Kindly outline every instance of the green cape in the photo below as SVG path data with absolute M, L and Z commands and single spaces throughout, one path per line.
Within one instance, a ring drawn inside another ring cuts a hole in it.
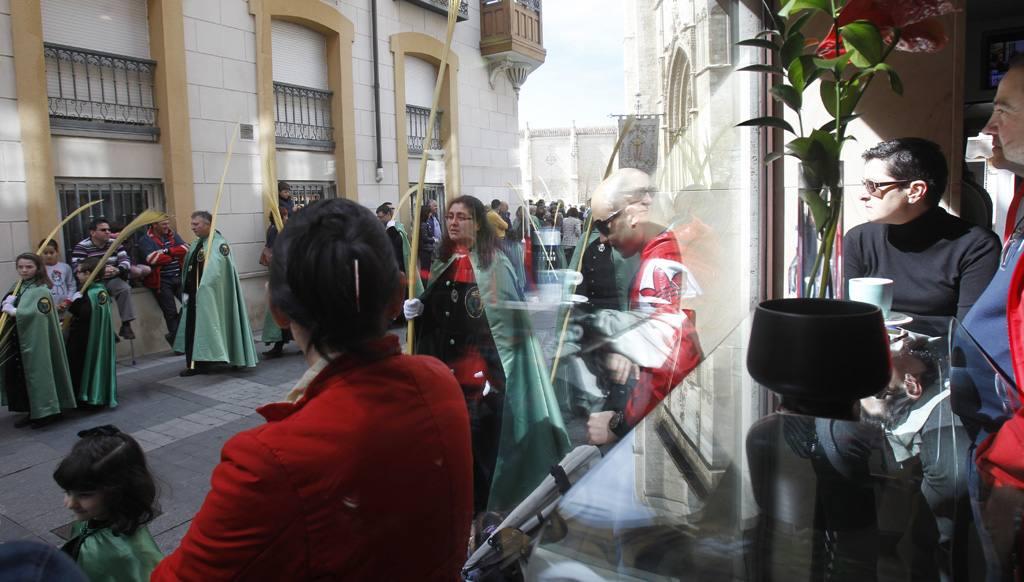
M 204 362 L 224 362 L 235 366 L 254 367 L 257 362 L 256 352 L 244 299 L 232 254 L 228 245 L 220 233 L 216 232 L 213 236 L 210 252 L 204 263 L 196 295 L 183 304 L 174 345 L 175 351 L 185 352 L 185 339 L 188 310 L 197 304 L 192 360 Z M 190 245 L 185 261 L 185 272 L 183 278 L 187 277 L 194 253 L 205 245 L 205 239 L 196 239 Z
M 89 404 L 113 407 L 117 406 L 116 391 L 116 374 L 115 337 L 111 317 L 111 296 L 102 284 L 92 284 L 86 294 L 91 306 L 91 311 L 88 342 L 78 397 L 82 401 Z
M 394 226 L 401 238 L 403 251 L 403 270 L 408 269 L 410 258 L 411 246 L 409 237 L 405 229 L 404 225 L 396 220 Z M 418 260 L 416 262 L 417 267 L 411 274 L 407 273 L 407 277 L 413 277 L 415 285 L 414 293 L 417 297 L 422 294 L 424 290 L 422 281 L 419 275 Z
M 62 409 L 77 408 L 61 329 L 56 307 L 49 289 L 44 285 L 30 283 L 22 286 L 17 301 L 17 313 L 15 318 L 16 332 L 29 400 L 29 411 L 31 419 L 38 419 L 60 413 Z M 7 388 L 4 384 L 6 369 L 10 362 L 0 363 L 0 403 L 8 405 Z
M 284 341 L 282 330 L 276 323 L 273 318 L 271 311 L 268 304 L 265 314 L 261 336 L 261 341 L 266 344 Z
M 86 522 L 77 522 L 72 529 L 72 537 L 86 534 L 79 548 L 77 563 L 91 582 L 148 582 L 152 572 L 163 557 L 159 549 L 146 526 L 141 526 L 132 536 L 116 535 L 108 526 L 86 532 Z
M 507 301 L 520 302 L 521 298 L 516 290 L 512 266 L 502 252 L 495 252 L 495 258 L 489 268 L 482 268 L 474 251 L 470 256 L 487 319 L 506 377 L 504 408 L 498 454 L 489 500 L 489 510 L 510 511 L 538 486 L 549 473 L 551 467 L 559 462 L 571 448 L 561 414 L 550 383 L 545 358 L 533 332 L 528 313 L 524 310 L 509 308 Z M 429 293 L 442 274 L 454 261 L 454 256 L 446 262 L 437 261 L 432 265 L 430 281 L 424 294 Z M 433 354 L 439 351 L 430 341 L 416 343 L 416 353 Z

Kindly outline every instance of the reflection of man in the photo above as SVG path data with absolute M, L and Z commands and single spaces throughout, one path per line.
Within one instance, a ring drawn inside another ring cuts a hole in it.
M 865 191 L 860 197 L 869 222 L 851 229 L 844 239 L 845 278 L 882 277 L 894 280 L 892 310 L 912 315 L 915 321 L 906 327 L 916 332 L 937 336 L 946 335 L 949 318 L 955 316 L 962 319 L 980 295 L 996 270 L 998 261 L 998 239 L 991 231 L 975 226 L 948 213 L 938 205 L 948 181 L 948 170 L 945 158 L 937 144 L 920 138 L 904 138 L 881 143 L 863 153 Z
M 221 362 L 236 366 L 255 367 L 257 359 L 244 299 L 230 247 L 219 232 L 211 232 L 212 215 L 205 211 L 197 211 L 191 215 L 191 229 L 197 238 L 192 242 L 185 260 L 185 270 L 182 315 L 186 325 L 179 325 L 174 350 L 185 353 L 187 368 L 179 375 L 188 376 L 203 373 L 210 363 Z
M 991 580 L 1010 573 L 1009 552 L 1020 530 L 1019 519 L 1024 502 L 1020 492 L 1024 487 L 1024 411 L 1018 410 L 1010 417 L 1000 391 L 1021 396 L 1021 383 L 1024 378 L 1024 262 L 1020 261 L 1024 231 L 1024 220 L 1017 220 L 1012 235 L 1005 244 L 998 270 L 986 289 L 964 321 L 964 326 L 977 341 L 990 360 L 1013 385 L 1007 387 L 1000 379 L 976 381 L 974 386 L 953 384 L 956 408 L 973 440 L 975 462 L 968 465 L 968 480 L 976 522 L 986 525 L 980 531 Z M 1002 158 L 1018 167 L 1024 165 L 1024 57 L 1019 56 L 1011 61 L 1008 72 L 998 86 L 992 116 L 983 131 L 993 137 L 994 160 Z M 971 411 L 961 411 L 964 401 L 970 404 Z
M 659 403 L 701 360 L 701 352 L 694 323 L 682 308 L 682 302 L 700 294 L 700 288 L 689 269 L 683 264 L 676 233 L 654 222 L 650 214 L 653 190 L 649 176 L 642 171 L 627 168 L 619 170 L 599 185 L 593 197 L 593 228 L 625 258 L 640 255 L 640 268 L 630 287 L 629 312 L 601 311 L 593 316 L 592 326 L 608 338 L 604 347 L 603 368 L 609 380 L 620 385 L 636 380 L 623 406 L 593 414 L 587 424 L 591 443 L 602 444 L 615 440 L 629 430 Z
M 171 227 L 170 220 L 163 220 L 150 226 L 141 241 L 140 246 L 146 257 L 146 261 L 152 268 L 151 273 L 143 280 L 143 284 L 151 290 L 163 314 L 167 329 L 166 340 L 173 345 L 179 321 L 179 313 L 176 298 L 181 296 L 181 270 L 188 247 L 181 238 Z
M 134 308 L 131 296 L 131 289 L 127 281 L 131 267 L 131 260 L 122 245 L 112 253 L 99 277 L 115 299 L 122 324 L 118 334 L 125 339 L 132 340 L 136 337 L 130 323 L 135 319 Z M 109 221 L 104 218 L 98 218 L 90 222 L 88 229 L 89 236 L 75 245 L 72 251 L 71 265 L 74 270 L 84 259 L 92 257 L 101 258 L 113 243 Z
M 914 573 L 918 576 L 930 579 L 955 580 L 965 576 L 967 523 L 969 515 L 966 482 L 962 477 L 962 463 L 969 440 L 960 422 L 952 413 L 949 399 L 950 391 L 941 384 L 939 373 L 939 361 L 948 348 L 944 341 L 938 347 L 929 349 L 927 341 L 919 337 L 898 342 L 892 353 L 892 379 L 883 394 L 861 400 L 863 411 L 869 419 L 876 420 L 885 428 L 887 440 L 898 464 L 916 474 L 915 479 L 921 482 L 920 490 L 930 511 L 915 510 L 909 518 L 914 525 L 898 524 L 892 531 L 908 531 L 912 539 Z M 938 539 L 931 533 L 937 529 Z
M 403 224 L 396 219 L 394 207 L 389 203 L 385 203 L 376 208 L 376 216 L 386 230 L 400 272 L 405 274 L 408 269 L 411 250 L 410 240 Z M 417 277 L 415 281 L 416 287 L 415 292 L 418 296 L 423 291 L 421 279 Z

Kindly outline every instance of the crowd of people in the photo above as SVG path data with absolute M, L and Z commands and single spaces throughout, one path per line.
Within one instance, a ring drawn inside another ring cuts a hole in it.
M 704 358 L 697 326 L 697 309 L 717 277 L 709 230 L 698 222 L 668 221 L 655 211 L 656 190 L 648 173 L 625 167 L 599 184 L 587 209 L 540 201 L 511 215 L 507 203 L 463 195 L 423 205 L 417 254 L 393 204 L 383 204 L 373 212 L 350 200 L 323 200 L 297 210 L 286 182 L 279 184 L 278 206 L 259 262 L 269 268 L 268 307 L 262 338 L 273 358 L 294 340 L 309 367 L 289 393 L 257 410 L 266 422 L 227 441 L 205 500 L 175 552 L 162 557 L 145 525 L 157 514 L 156 489 L 141 447 L 129 436 L 110 424 L 85 431 L 53 474 L 78 522 L 64 550 L 90 578 L 127 580 L 300 579 L 457 579 L 469 545 L 480 542 L 489 515 L 512 511 L 570 449 L 568 420 L 584 417 L 587 441 L 601 446 L 623 438 Z M 136 265 L 115 243 L 109 220 L 97 217 L 64 265 L 56 242 L 17 257 L 19 282 L 1 302 L 12 322 L 0 348 L 0 393 L 9 410 L 28 413 L 17 425 L 43 426 L 71 407 L 116 407 L 115 338 L 134 338 L 130 280 L 135 278 L 152 291 L 164 316 L 168 342 L 186 358 L 185 377 L 225 366 L 253 367 L 257 358 L 233 252 L 205 210 L 189 217 L 194 240 L 187 245 L 164 219 L 138 237 L 145 265 Z M 991 231 L 951 215 L 939 206 L 950 172 L 938 145 L 916 137 L 883 141 L 863 154 L 864 193 L 860 198 L 869 221 L 846 234 L 845 278 L 882 277 L 894 281 L 893 308 L 914 317 L 906 329 L 920 337 L 944 334 L 953 318 L 960 320 L 1005 379 L 1024 377 L 1021 256 L 1024 209 L 1019 207 L 1003 243 Z M 1007 409 L 985 382 L 953 384 L 953 400 L 967 401 L 976 414 L 956 410 L 963 424 L 927 420 L 931 411 L 954 407 L 937 385 L 936 365 L 916 342 L 907 342 L 893 355 L 894 377 L 886 392 L 864 405 L 864 416 L 887 423 L 927 404 L 919 434 L 936 427 L 963 433 L 970 459 L 966 484 L 949 480 L 955 455 L 929 467 L 922 490 L 938 521 L 942 560 L 950 560 L 959 518 L 945 510 L 950 500 L 969 500 L 990 568 L 1012 572 L 1006 550 L 1019 540 L 1019 523 L 1002 518 L 1024 508 L 1024 412 Z M 535 333 L 524 290 L 541 283 L 544 267 L 577 269 L 583 305 L 572 309 L 575 347 L 552 375 Z M 992 163 L 1024 176 L 1024 60 L 1016 59 L 1000 84 L 988 132 L 995 144 Z M 901 454 L 941 448 L 936 441 L 909 433 Z M 389 329 L 403 319 L 413 323 L 409 356 Z M 572 377 L 573 368 L 596 377 L 596 389 Z M 115 335 L 110 304 L 116 303 L 122 325 Z

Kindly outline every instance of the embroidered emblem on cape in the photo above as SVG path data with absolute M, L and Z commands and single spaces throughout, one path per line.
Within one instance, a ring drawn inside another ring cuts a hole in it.
M 105 291 L 101 291 L 98 295 L 98 301 L 99 305 L 105 305 L 109 300 L 109 296 L 107 292 Z
M 459 293 L 457 289 L 453 289 L 451 292 L 450 296 L 453 303 L 457 303 L 459 298 Z
M 49 314 L 52 309 L 52 303 L 50 299 L 45 297 L 39 299 L 37 306 L 38 310 L 43 314 Z
M 467 294 L 465 302 L 467 313 L 470 317 L 475 319 L 480 317 L 483 313 L 483 304 L 481 294 L 478 287 L 474 286 Z
M 602 253 L 606 251 L 605 250 L 606 248 L 604 243 L 599 243 L 598 250 L 598 251 Z
M 221 254 L 226 257 L 229 255 L 229 247 L 226 243 L 222 243 L 219 248 Z
M 197 262 L 202 264 L 205 260 L 205 253 L 202 247 L 197 252 Z

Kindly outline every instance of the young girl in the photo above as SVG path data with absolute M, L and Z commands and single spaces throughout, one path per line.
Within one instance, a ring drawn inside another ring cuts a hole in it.
M 117 407 L 116 390 L 116 372 L 115 341 L 111 316 L 111 296 L 103 284 L 94 283 L 83 293 L 78 291 L 72 295 L 69 309 L 71 320 L 67 342 L 67 355 L 76 396 L 80 405 Z M 89 257 L 80 262 L 75 272 L 79 285 L 83 284 L 99 263 L 99 257 Z
M 162 556 L 146 525 L 156 516 L 156 487 L 139 443 L 112 425 L 105 425 L 77 433 L 80 439 L 54 472 L 53 478 L 65 492 L 64 505 L 74 513 L 78 522 L 73 526 L 71 539 L 61 548 L 74 559 L 92 582 L 104 581 L 121 582 L 147 581 Z
M 63 313 L 67 308 L 67 303 L 71 302 L 71 297 L 75 292 L 77 287 L 71 268 L 67 263 L 60 261 L 59 246 L 56 240 L 50 239 L 41 254 L 45 265 L 47 274 L 52 284 L 51 291 L 54 300 L 59 312 Z
M 22 284 L 16 296 L 11 289 L 0 304 L 0 309 L 12 319 L 5 325 L 0 343 L 0 402 L 14 412 L 29 412 L 27 416 L 15 423 L 16 428 L 32 424 L 34 429 L 57 419 L 63 410 L 76 407 L 63 338 L 54 301 L 49 289 L 50 282 L 42 260 L 38 255 L 26 253 L 16 257 L 16 265 Z

